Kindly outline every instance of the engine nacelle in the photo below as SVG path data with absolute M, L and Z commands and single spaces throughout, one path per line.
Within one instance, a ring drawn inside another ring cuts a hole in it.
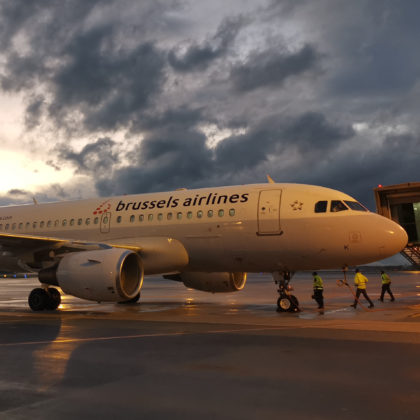
M 141 258 L 134 252 L 126 249 L 113 248 L 105 250 L 83 251 L 72 253 L 63 257 L 57 266 L 39 271 L 39 282 L 53 285 L 57 285 L 66 293 L 80 298 L 97 301 L 124 301 L 134 298 L 140 291 L 143 282 L 144 272 Z
M 215 293 L 222 293 L 238 291 L 243 289 L 245 285 L 247 277 L 247 273 L 239 272 L 232 273 L 230 272 L 216 272 L 212 273 L 200 272 L 187 272 L 179 274 L 179 280 L 183 282 L 186 287 L 198 290 Z

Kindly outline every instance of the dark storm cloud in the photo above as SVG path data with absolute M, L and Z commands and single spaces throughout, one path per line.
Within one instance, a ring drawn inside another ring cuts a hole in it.
M 216 33 L 211 39 L 207 40 L 201 44 L 193 44 L 188 47 L 184 53 L 180 53 L 179 48 L 170 51 L 168 55 L 169 62 L 174 69 L 179 72 L 185 72 L 205 69 L 212 61 L 224 55 L 227 51 L 229 47 L 234 41 L 238 33 L 247 21 L 244 17 L 238 17 L 225 19 L 220 25 Z
M 31 97 L 28 105 L 26 109 L 25 124 L 26 128 L 30 130 L 38 125 L 42 115 L 43 107 L 45 101 L 43 95 L 36 95 L 38 96 Z
M 320 113 L 306 113 L 300 116 L 286 117 L 279 115 L 270 116 L 249 129 L 245 135 L 233 135 L 220 142 L 214 150 L 206 146 L 206 136 L 196 128 L 205 121 L 202 113 L 198 110 L 181 109 L 169 111 L 148 121 L 146 135 L 137 152 L 137 158 L 131 166 L 117 171 L 112 179 L 101 179 L 97 184 L 98 191 L 103 195 L 110 195 L 122 190 L 126 193 L 136 193 L 146 191 L 159 191 L 186 186 L 191 187 L 200 187 L 230 183 L 234 180 L 239 180 L 241 176 L 248 179 L 248 174 L 252 172 L 272 156 L 285 156 L 293 150 L 303 157 L 319 157 L 327 150 L 333 150 L 354 135 L 352 128 L 338 126 L 331 123 Z
M 244 2 L 233 0 L 223 8 L 221 0 L 210 2 L 110 0 L 3 0 L 0 4 L 0 85 L 3 92 L 20 94 L 26 107 L 25 128 L 34 130 L 40 149 L 52 143 L 50 133 L 66 136 L 66 146 L 55 147 L 47 158 L 49 165 L 59 170 L 61 164 L 70 162 L 78 172 L 92 178 L 102 195 L 250 182 L 264 182 L 267 171 L 278 181 L 314 183 L 347 191 L 364 201 L 371 195 L 371 185 L 419 180 L 418 152 L 420 125 L 418 120 L 420 56 L 416 53 L 420 30 L 417 20 L 420 4 L 411 1 L 401 2 L 310 0 L 255 1 L 245 11 Z M 47 189 L 43 196 L 60 198 L 82 195 L 78 189 Z M 81 146 L 85 137 L 99 140 L 76 149 L 72 141 Z M 227 137 L 213 149 L 207 145 L 223 136 Z M 126 142 L 113 143 L 114 134 Z M 355 132 L 352 127 L 369 127 Z
M 248 58 L 247 62 L 233 68 L 230 75 L 234 88 L 238 91 L 248 91 L 256 89 L 260 87 L 266 87 L 280 85 L 289 77 L 298 75 L 315 67 L 319 59 L 318 55 L 314 47 L 310 45 L 306 45 L 296 52 L 277 51 L 273 49 L 252 55 Z
M 191 110 L 187 108 L 183 108 L 175 110 L 168 110 L 162 114 L 150 116 L 144 120 L 144 138 L 132 158 L 133 165 L 117 170 L 113 179 L 105 178 L 98 181 L 97 186 L 99 192 L 103 195 L 114 194 L 118 191 L 126 193 L 136 193 L 144 191 L 160 191 L 168 189 L 181 187 L 198 183 L 210 175 L 212 166 L 212 152 L 206 145 L 206 136 L 196 127 L 203 119 L 200 110 Z
M 119 155 L 113 149 L 116 143 L 109 138 L 101 138 L 93 143 L 90 143 L 84 146 L 80 152 L 75 152 L 64 145 L 59 152 L 60 159 L 73 164 L 77 168 L 77 172 L 83 173 L 86 172 L 93 174 L 97 176 L 105 171 L 106 172 L 112 168 L 114 164 L 118 162 Z
M 340 127 L 332 124 L 326 120 L 325 116 L 319 113 L 311 112 L 295 117 L 285 117 L 277 115 L 269 117 L 250 129 L 246 134 L 229 138 L 219 144 L 216 149 L 216 164 L 225 170 L 239 170 L 250 169 L 262 162 L 267 160 L 271 154 L 280 155 L 295 147 L 301 156 L 316 157 L 328 150 L 333 150 L 343 141 L 352 137 L 354 133 L 350 127 Z
M 0 80 L 3 90 L 11 92 L 23 91 L 32 95 L 31 90 L 42 84 L 47 87 L 49 100 L 45 107 L 50 118 L 61 128 L 73 129 L 74 121 L 73 112 L 81 118 L 82 127 L 89 131 L 114 129 L 129 125 L 148 104 L 151 98 L 160 91 L 164 82 L 165 53 L 161 51 L 151 42 L 140 39 L 130 45 L 124 45 L 121 40 L 128 29 L 115 20 L 102 24 L 98 18 L 96 24 L 89 23 L 93 16 L 106 13 L 106 7 L 118 7 L 117 2 L 111 0 L 106 2 L 94 1 L 63 1 L 37 2 L 29 7 L 29 12 L 24 11 L 27 2 L 6 2 L 0 10 L 0 22 L 7 27 L 13 22 L 13 30 L 9 33 L 2 31 L 0 43 L 5 46 L 5 64 Z M 32 102 L 27 107 L 27 128 L 33 128 L 39 119 L 41 111 L 40 104 Z M 154 7 L 154 3 L 150 3 L 151 7 L 144 12 L 150 17 L 150 9 Z M 21 37 L 22 49 L 16 42 L 16 37 Z M 156 2 L 156 8 L 162 9 L 160 2 Z

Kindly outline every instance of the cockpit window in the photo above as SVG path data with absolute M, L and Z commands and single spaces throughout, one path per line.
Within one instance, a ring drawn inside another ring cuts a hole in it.
M 346 210 L 348 210 L 347 206 L 341 201 L 337 200 L 332 200 L 331 203 L 330 211 L 333 212 L 338 212 Z
M 351 210 L 359 211 L 363 211 L 364 212 L 368 211 L 363 205 L 358 202 L 354 201 L 349 201 L 345 200 L 345 203 L 349 206 Z
M 318 201 L 315 205 L 315 210 L 314 208 L 315 213 L 323 213 L 327 211 L 327 206 L 328 202 L 326 201 Z

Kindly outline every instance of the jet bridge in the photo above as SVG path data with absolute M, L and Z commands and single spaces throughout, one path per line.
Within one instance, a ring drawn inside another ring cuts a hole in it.
M 406 248 L 400 253 L 412 264 L 420 268 L 420 181 L 413 183 L 407 183 L 395 185 L 385 186 L 380 185 L 374 189 L 376 203 L 377 213 L 390 219 L 398 223 L 406 230 L 409 240 Z

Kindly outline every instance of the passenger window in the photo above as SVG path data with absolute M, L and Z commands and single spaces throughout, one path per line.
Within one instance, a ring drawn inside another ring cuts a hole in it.
M 218 212 L 218 216 L 221 217 L 225 216 L 224 215 L 224 210 L 222 209 L 221 208 Z
M 96 217 L 94 219 L 94 224 L 98 224 L 99 223 L 99 219 L 100 218 Z
M 202 218 L 203 214 L 203 212 L 204 211 L 200 210 L 198 211 L 197 212 L 197 218 Z
M 54 225 L 56 228 L 59 224 L 59 220 L 55 220 Z
M 22 230 L 23 228 L 23 223 L 19 223 L 19 229 Z
M 0 224 L 0 231 L 3 230 L 3 224 Z
M 358 202 L 354 201 L 345 201 L 347 200 L 343 201 L 349 206 L 351 210 L 359 211 L 363 211 L 364 212 L 368 211 L 363 205 Z
M 5 225 L 5 230 L 9 230 L 10 225 L 8 224 Z
M 229 211 L 229 215 L 232 216 L 236 215 L 235 214 L 235 209 L 230 209 Z
M 62 226 L 67 226 L 67 220 L 65 219 L 63 219 L 62 224 Z
M 16 223 L 13 223 L 12 226 L 12 230 L 15 230 L 16 228 Z
M 187 217 L 188 219 L 192 219 L 193 216 L 192 211 L 188 211 L 187 213 Z
M 177 219 L 180 220 L 182 219 L 182 212 L 178 212 L 177 215 Z
M 122 216 L 118 216 L 116 221 L 118 222 L 116 223 L 121 223 L 122 219 Z
M 171 220 L 173 215 L 171 212 L 167 214 L 167 220 Z
M 163 218 L 163 214 L 161 213 L 159 213 L 157 217 L 160 222 Z
M 148 217 L 148 221 L 153 221 L 153 214 L 149 214 Z
M 106 215 L 103 219 L 103 224 L 106 225 L 108 224 L 109 220 L 107 216 Z
M 144 215 L 140 215 L 139 217 L 139 221 L 142 222 L 144 221 Z
M 136 216 L 132 215 L 130 217 L 130 221 L 132 224 L 135 220 L 135 217 Z
M 315 213 L 323 213 L 327 211 L 327 207 L 328 201 L 318 201 L 315 205 L 315 210 L 314 208 Z
M 45 224 L 44 221 L 41 221 L 40 224 L 40 228 L 43 228 Z
M 47 227 L 51 227 L 52 225 L 52 221 L 50 220 L 48 220 L 47 225 Z
M 337 200 L 332 200 L 331 205 L 330 211 L 333 212 L 338 212 L 346 210 L 348 210 L 348 209 L 345 204 L 341 201 Z
M 81 219 L 83 218 L 79 218 L 78 220 L 78 224 L 79 226 L 82 225 L 83 220 Z
M 213 217 L 213 210 L 208 210 L 207 215 L 209 218 Z
M 37 222 L 33 222 L 33 226 L 32 224 L 33 229 L 36 229 L 37 227 Z M 6 225 L 6 230 L 8 227 L 8 225 Z
M 30 227 L 30 222 L 27 222 L 26 225 L 26 226 L 27 231 Z
M 71 225 L 69 226 L 73 226 L 75 221 L 74 219 L 71 219 L 69 224 Z
M 86 225 L 90 225 L 90 218 L 86 218 L 85 223 Z

